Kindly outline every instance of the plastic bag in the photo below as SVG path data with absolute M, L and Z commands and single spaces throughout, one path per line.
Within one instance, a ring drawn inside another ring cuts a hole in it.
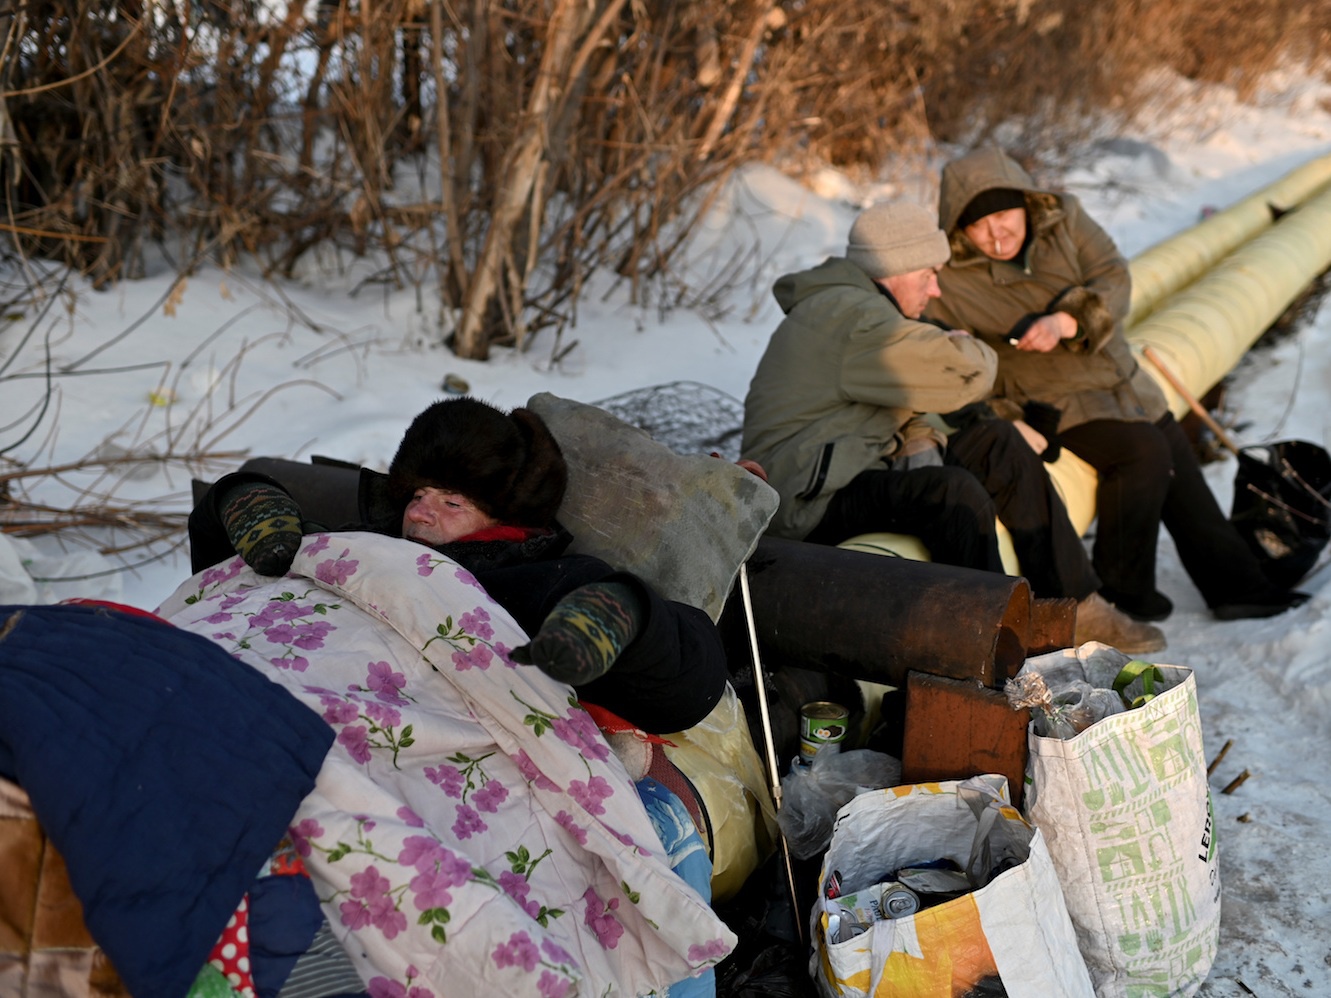
M 1230 520 L 1259 559 L 1270 580 L 1283 587 L 1292 587 L 1309 572 L 1331 537 L 1331 457 L 1324 448 L 1306 441 L 1290 440 L 1243 448 L 1239 453 Z
M 1113 689 L 1093 686 L 1082 678 L 1047 676 L 1038 672 L 1027 672 L 1019 675 L 1005 683 L 1005 694 L 1014 709 L 1030 707 L 1033 732 L 1040 737 L 1071 738 L 1105 717 L 1124 711 L 1128 706 L 1121 695 Z
M 695 727 L 669 735 L 664 750 L 667 757 L 690 780 L 702 798 L 710 826 L 710 842 L 713 859 L 712 900 L 721 902 L 735 895 L 749 877 L 775 849 L 777 839 L 775 812 L 762 762 L 753 743 L 743 707 L 729 683 L 714 710 Z
M 812 859 L 828 847 L 837 811 L 860 793 L 896 785 L 900 782 L 901 766 L 899 760 L 867 748 L 836 753 L 820 752 L 808 766 L 796 764 L 782 780 L 782 806 L 778 815 L 778 821 L 792 855 L 799 859 Z

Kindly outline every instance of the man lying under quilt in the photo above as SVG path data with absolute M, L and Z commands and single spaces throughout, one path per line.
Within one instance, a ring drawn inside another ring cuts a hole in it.
M 555 996 L 685 991 L 730 951 L 736 940 L 699 893 L 681 877 L 698 840 L 678 799 L 635 784 L 578 698 L 591 683 L 570 686 L 539 660 L 543 621 L 520 623 L 445 546 L 365 530 L 299 535 L 281 575 L 255 572 L 252 557 L 234 556 L 197 573 L 162 604 L 159 621 L 91 607 L 0 608 L 9 632 L 0 643 L 0 775 L 25 790 L 43 830 L 65 859 L 89 929 L 134 996 L 205 995 L 213 965 L 222 990 L 275 995 L 315 965 L 351 986 L 305 994 L 367 993 L 375 998 L 487 994 Z M 660 655 L 661 624 L 693 609 L 656 598 L 648 587 L 607 571 L 606 578 L 630 591 L 632 627 L 597 675 L 647 635 L 646 652 Z M 695 668 L 697 647 L 675 648 Z

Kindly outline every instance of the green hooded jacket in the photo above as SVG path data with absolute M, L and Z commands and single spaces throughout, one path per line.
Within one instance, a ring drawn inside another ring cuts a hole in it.
M 1131 286 L 1128 265 L 1109 236 L 1084 212 L 1075 196 L 1039 190 L 1028 173 L 998 148 L 978 149 L 945 165 L 940 184 L 940 225 L 949 237 L 953 256 L 938 276 L 943 298 L 931 301 L 925 315 L 971 332 L 995 349 L 999 364 L 994 393 L 1020 405 L 1031 399 L 1055 405 L 1061 412 L 1060 430 L 1094 420 L 1156 421 L 1166 413 L 1168 403 L 1155 380 L 1137 364 L 1121 328 L 1128 310 Z M 984 255 L 956 224 L 969 201 L 982 192 L 994 188 L 1016 189 L 1025 193 L 1029 234 L 1024 253 L 1011 261 L 996 261 Z M 1047 353 L 1017 351 L 1007 339 L 1021 334 L 1034 318 L 1057 311 L 1067 312 L 1078 322 L 1078 334 Z
M 801 539 L 819 523 L 833 494 L 863 471 L 876 466 L 882 468 L 914 438 L 936 432 L 917 415 L 951 412 L 988 396 L 995 375 L 995 353 L 973 337 L 907 318 L 861 269 L 844 258 L 831 258 L 814 268 L 780 277 L 773 292 L 786 317 L 772 335 L 746 396 L 742 454 L 763 465 L 782 502 L 768 530 L 772 535 Z

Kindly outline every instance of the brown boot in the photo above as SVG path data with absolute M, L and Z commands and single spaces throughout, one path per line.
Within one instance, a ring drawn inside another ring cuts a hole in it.
M 1097 593 L 1093 593 L 1078 603 L 1075 627 L 1075 641 L 1079 645 L 1089 641 L 1098 641 L 1131 655 L 1138 655 L 1161 651 L 1166 647 L 1166 640 L 1162 631 L 1152 624 L 1136 621 L 1107 601 Z

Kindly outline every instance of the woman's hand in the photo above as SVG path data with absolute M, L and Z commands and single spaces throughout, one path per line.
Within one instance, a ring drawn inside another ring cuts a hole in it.
M 1032 352 L 1050 352 L 1063 340 L 1075 337 L 1078 330 L 1077 321 L 1069 314 L 1061 311 L 1042 316 L 1034 321 L 1023 335 L 1014 345 L 1017 350 Z

